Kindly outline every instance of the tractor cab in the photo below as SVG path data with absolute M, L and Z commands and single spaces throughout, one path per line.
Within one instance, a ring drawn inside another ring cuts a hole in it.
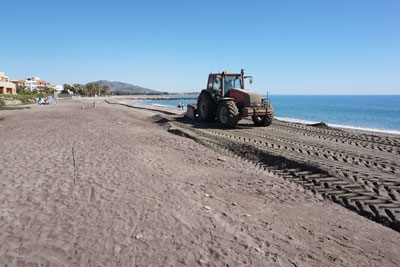
M 206 89 L 215 91 L 215 95 L 220 98 L 223 97 L 229 97 L 229 93 L 231 89 L 235 88 L 236 89 L 245 89 L 244 84 L 244 79 L 250 78 L 250 83 L 252 83 L 253 77 L 251 76 L 244 76 L 244 70 L 243 68 L 240 74 L 236 73 L 227 73 L 226 71 L 221 73 L 210 74 L 208 80 Z

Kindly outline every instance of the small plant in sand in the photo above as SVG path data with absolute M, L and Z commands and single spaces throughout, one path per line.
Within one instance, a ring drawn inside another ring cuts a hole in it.
M 0 117 L 0 121 L 4 121 L 5 119 L 5 117 Z

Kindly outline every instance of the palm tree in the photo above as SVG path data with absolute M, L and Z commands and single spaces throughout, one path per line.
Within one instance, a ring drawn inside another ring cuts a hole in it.
M 72 87 L 71 85 L 67 84 L 63 84 L 63 89 L 64 91 L 68 91 L 68 90 L 73 92 Z
M 89 97 L 90 96 L 94 96 L 95 92 L 96 92 L 96 88 L 95 83 L 92 82 L 87 84 L 86 85 L 85 87 L 88 92 Z
M 47 87 L 45 87 L 42 89 L 45 94 L 47 95 L 54 94 L 55 90 L 55 89 Z
M 73 90 L 75 94 L 81 94 L 81 90 L 82 86 L 81 84 L 76 83 L 72 85 L 73 89 Z
M 105 85 L 103 85 L 103 87 L 102 85 L 100 89 L 101 95 L 108 95 L 109 93 L 109 86 Z
M 96 95 L 100 96 L 100 85 L 98 83 L 94 83 L 94 95 L 92 96 Z
M 87 86 L 83 86 L 80 90 L 80 94 L 86 96 L 90 95 L 89 94 L 89 90 L 88 92 Z

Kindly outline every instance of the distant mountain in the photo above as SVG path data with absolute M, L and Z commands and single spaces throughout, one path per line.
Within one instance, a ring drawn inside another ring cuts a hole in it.
M 102 86 L 102 85 L 106 85 L 110 88 L 109 92 L 115 95 L 128 95 L 147 94 L 162 94 L 164 93 L 158 91 L 147 88 L 142 87 L 135 85 L 130 84 L 121 82 L 115 82 L 117 81 L 112 82 L 104 80 L 100 80 L 96 82 L 94 82 Z

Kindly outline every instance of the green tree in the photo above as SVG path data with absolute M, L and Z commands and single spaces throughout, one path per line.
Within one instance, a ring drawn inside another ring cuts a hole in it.
M 47 95 L 52 94 L 54 94 L 55 90 L 55 89 L 49 87 L 45 87 L 41 90 Z
M 68 91 L 68 90 L 74 93 L 75 95 L 76 93 L 75 88 L 72 86 L 68 84 L 65 84 L 63 85 L 64 91 Z
M 100 85 L 97 83 L 94 84 L 95 93 L 94 91 L 95 95 L 100 96 Z
M 82 96 L 82 85 L 77 83 L 73 84 L 72 86 L 75 94 L 81 94 Z
M 88 92 L 89 97 L 90 96 L 94 96 L 96 93 L 98 88 L 98 84 L 93 82 L 86 84 L 86 86 L 85 86 Z
M 16 93 L 19 94 L 24 94 L 25 92 L 25 87 L 23 86 L 16 86 Z
M 86 86 L 82 86 L 82 88 L 80 90 L 80 94 L 84 96 L 88 96 L 89 94 L 89 92 Z
M 108 95 L 109 93 L 109 86 L 105 85 L 104 85 L 100 87 L 100 94 L 103 95 Z

